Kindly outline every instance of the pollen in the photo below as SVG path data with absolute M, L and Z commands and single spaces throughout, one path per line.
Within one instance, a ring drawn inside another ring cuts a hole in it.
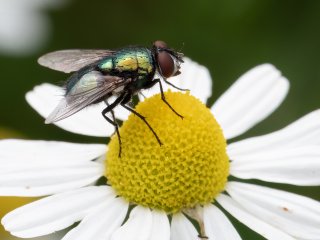
M 145 117 L 164 145 L 160 146 L 152 132 L 142 120 L 132 113 L 119 130 L 122 141 L 122 153 L 120 158 L 118 157 L 119 145 L 116 135 L 112 137 L 106 159 L 106 166 L 105 175 L 110 185 L 114 188 L 117 194 L 133 204 L 137 204 L 154 209 L 164 210 L 168 213 L 174 213 L 186 208 L 192 208 L 200 204 L 206 204 L 214 201 L 215 197 L 224 189 L 229 173 L 229 161 L 226 151 L 226 141 L 219 125 L 208 108 L 196 98 L 187 93 L 167 92 L 165 97 L 175 111 L 182 115 L 183 119 L 176 115 L 161 99 L 161 95 L 156 95 L 138 104 L 135 110 Z

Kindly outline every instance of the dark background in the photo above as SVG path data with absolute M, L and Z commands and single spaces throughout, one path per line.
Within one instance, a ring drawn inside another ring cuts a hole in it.
M 13 130 L 25 138 L 36 139 L 60 140 L 80 142 L 100 142 L 105 140 L 71 134 L 52 125 L 44 125 L 44 121 L 26 102 L 24 98 L 25 93 L 36 85 L 45 82 L 57 84 L 66 79 L 67 75 L 44 68 L 38 65 L 36 61 L 39 56 L 49 51 L 72 48 L 116 48 L 127 45 L 136 44 L 149 46 L 156 39 L 165 40 L 171 46 L 182 51 L 189 57 L 208 67 L 214 80 L 213 95 L 209 101 L 209 106 L 243 73 L 252 67 L 262 63 L 269 62 L 277 66 L 290 81 L 291 85 L 289 95 L 279 109 L 268 118 L 244 135 L 244 137 L 262 134 L 279 129 L 307 113 L 320 107 L 319 97 L 320 85 L 320 1 L 276 0 L 263 0 L 221 1 L 205 0 L 191 1 L 181 0 L 149 1 L 145 0 L 135 1 L 126 0 L 108 1 L 96 1 L 74 0 L 62 8 L 45 12 L 51 17 L 52 29 L 50 37 L 46 45 L 31 55 L 22 57 L 12 57 L 0 55 L 1 82 L 0 95 L 0 127 Z M 311 187 L 307 188 L 291 187 L 283 185 L 274 186 L 309 196 L 320 200 L 319 188 Z M 260 239 L 253 233 L 243 226 L 240 233 L 243 239 Z

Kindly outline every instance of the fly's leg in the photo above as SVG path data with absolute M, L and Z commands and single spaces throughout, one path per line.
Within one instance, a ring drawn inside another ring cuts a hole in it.
M 119 152 L 118 157 L 121 158 L 122 144 L 122 143 L 119 131 L 117 122 L 116 121 L 113 109 L 123 100 L 124 96 L 124 94 L 123 94 L 117 98 L 112 104 L 110 104 L 106 101 L 104 102 L 108 105 L 107 106 L 102 112 L 102 116 L 111 124 L 115 127 L 115 129 L 117 136 L 119 144 Z M 111 119 L 105 115 L 109 112 L 111 112 L 112 118 L 113 119 Z
M 148 122 L 145 117 L 140 114 L 130 107 L 125 104 L 130 101 L 132 94 L 128 94 L 125 98 L 124 96 L 123 102 L 122 100 L 121 105 L 123 107 L 134 114 L 138 117 L 146 124 L 153 134 L 161 147 L 162 143 L 160 139 L 156 133 Z
M 162 145 L 162 143 L 160 139 L 156 133 L 148 122 L 145 117 L 140 114 L 130 107 L 124 104 L 121 104 L 121 106 L 122 106 L 126 109 L 134 114 L 142 120 L 148 127 L 154 135 L 160 146 Z
M 139 94 L 145 99 L 147 98 L 140 90 Z
M 111 110 L 112 118 L 114 119 L 110 119 L 110 118 L 106 116 L 104 112 L 102 114 L 105 119 L 111 124 L 115 127 L 115 129 L 117 136 L 119 144 L 119 152 L 118 157 L 121 158 L 122 144 L 120 135 L 117 122 L 116 122 L 113 110 Z
M 182 119 L 185 118 L 177 112 L 175 110 L 167 101 L 165 98 L 165 97 L 161 81 L 159 80 L 161 79 L 155 79 L 150 82 L 148 88 L 149 86 L 149 88 L 153 86 L 157 83 L 158 83 L 160 87 L 161 97 L 162 101 L 178 116 Z
M 176 86 L 170 82 L 165 79 L 167 78 L 163 78 L 164 82 L 169 85 L 181 91 L 189 91 L 191 90 L 187 89 L 180 88 Z

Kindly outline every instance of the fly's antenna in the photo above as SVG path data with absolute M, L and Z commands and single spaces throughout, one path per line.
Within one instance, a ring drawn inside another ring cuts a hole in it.
M 182 51 L 185 46 L 185 42 L 182 42 L 182 45 L 178 51 L 179 53 L 184 52 Z

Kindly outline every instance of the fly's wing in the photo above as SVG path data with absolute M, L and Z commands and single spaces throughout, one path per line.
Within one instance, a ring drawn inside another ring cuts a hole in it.
M 46 54 L 42 56 L 38 59 L 38 63 L 43 66 L 47 67 L 51 69 L 68 73 L 76 71 L 105 57 L 111 55 L 115 53 L 115 51 L 107 50 L 85 50 L 76 49 L 72 50 L 65 50 L 57 51 Z
M 45 121 L 47 124 L 59 121 L 68 117 L 83 109 L 84 108 L 102 98 L 116 89 L 126 85 L 129 79 L 125 79 L 115 76 L 105 76 L 98 71 L 92 71 L 82 76 L 79 80 L 74 86 L 60 102 L 50 115 L 49 115 Z

